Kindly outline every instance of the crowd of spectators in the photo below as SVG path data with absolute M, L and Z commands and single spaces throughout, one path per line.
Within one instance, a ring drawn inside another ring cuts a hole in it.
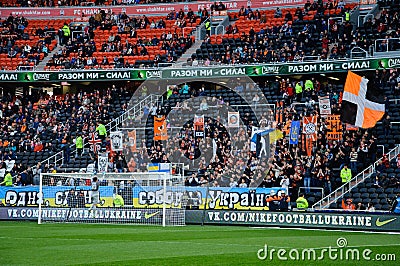
M 283 18 L 284 22 L 267 25 L 267 19 L 263 13 L 250 7 L 240 9 L 238 14 L 239 22 L 244 19 L 259 21 L 260 30 L 256 30 L 252 27 L 245 27 L 240 29 L 235 25 L 227 25 L 226 34 L 240 34 L 239 38 L 235 37 L 234 48 L 231 43 L 225 43 L 225 49 L 221 52 L 210 54 L 208 60 L 223 64 L 302 61 L 307 58 L 336 60 L 350 57 L 350 51 L 355 47 L 359 47 L 366 51 L 370 51 L 371 46 L 375 44 L 375 39 L 384 39 L 377 42 L 376 52 L 392 51 L 400 48 L 399 37 L 399 12 L 398 8 L 383 9 L 376 18 L 370 19 L 361 27 L 355 28 L 349 19 L 349 11 L 341 2 L 331 1 L 324 4 L 308 1 L 302 10 L 299 6 L 294 13 L 277 8 L 274 14 L 274 18 Z M 204 44 L 212 44 L 216 41 L 209 36 L 205 39 Z M 339 14 L 333 11 L 332 16 L 326 14 L 326 10 L 341 10 Z M 338 16 L 342 19 L 332 19 Z
M 238 15 L 239 19 L 252 20 L 259 21 L 260 29 L 256 31 L 252 26 L 241 30 L 236 26 L 229 25 L 226 29 L 226 34 L 240 34 L 240 38 L 235 39 L 235 46 L 233 49 L 231 44 L 226 46 L 223 52 L 216 55 L 211 55 L 210 60 L 221 64 L 243 63 L 281 62 L 296 61 L 303 61 L 306 56 L 315 58 L 326 59 L 336 59 L 349 57 L 349 50 L 357 44 L 353 43 L 358 40 L 352 33 L 353 27 L 349 21 L 341 22 L 334 20 L 329 20 L 330 16 L 324 14 L 325 10 L 332 7 L 314 2 L 311 4 L 309 3 L 302 9 L 298 7 L 293 15 L 290 10 L 282 12 L 278 7 L 274 14 L 274 18 L 280 18 L 284 19 L 282 23 L 276 23 L 273 25 L 266 24 L 267 18 L 258 10 L 254 10 L 250 7 L 240 9 Z M 212 39 L 208 36 L 203 43 L 212 43 Z M 341 9 L 339 16 L 345 16 L 346 9 Z M 308 20 L 304 20 L 304 16 L 313 16 Z M 330 47 L 331 44 L 335 46 Z
M 17 6 L 24 7 L 50 7 L 61 6 L 59 7 L 68 6 L 90 6 L 94 5 L 98 6 L 109 5 L 131 5 L 150 4 L 161 3 L 182 2 L 186 2 L 183 0 L 17 0 L 10 2 L 4 3 L 1 5 L 8 7 L 13 7 Z M 197 0 L 190 0 L 195 1 Z
M 21 97 L 16 97 L 8 93 L 3 94 L 0 112 L 2 128 L 0 136 L 0 159 L 3 169 L 7 168 L 14 175 L 25 171 L 32 172 L 34 177 L 39 168 L 44 172 L 57 171 L 57 168 L 49 164 L 31 168 L 33 161 L 22 163 L 22 156 L 33 154 L 46 154 L 48 157 L 56 152 L 64 150 L 66 154 L 65 159 L 66 164 L 74 160 L 75 150 L 70 149 L 78 135 L 84 138 L 86 144 L 90 132 L 94 132 L 98 124 L 106 124 L 116 117 L 122 114 L 127 108 L 126 101 L 121 102 L 117 99 L 126 99 L 132 93 L 125 87 L 118 87 L 114 86 L 98 90 L 78 90 L 77 93 L 58 96 L 51 96 L 42 91 L 34 91 L 30 94 L 25 94 Z M 32 177 L 27 181 L 23 177 L 22 185 L 32 184 Z M 103 148 L 105 148 L 108 140 L 104 139 Z M 95 154 L 91 153 L 92 159 L 96 158 Z
M 0 54 L 5 54 L 9 58 L 19 59 L 18 66 L 23 68 L 38 64 L 40 60 L 50 52 L 50 47 L 53 40 L 55 39 L 54 29 L 50 28 L 40 29 L 28 27 L 29 21 L 22 16 L 14 16 L 10 15 L 4 20 L 0 22 L 1 37 L 0 38 Z M 30 42 L 30 36 L 37 38 Z M 1 68 L 4 69 L 8 67 L 4 63 Z
M 359 46 L 363 48 L 368 48 L 368 45 L 374 44 L 371 39 L 372 36 L 379 40 L 377 42 L 376 51 L 379 52 L 392 51 L 400 49 L 400 43 L 397 39 L 400 37 L 399 14 L 400 9 L 395 7 L 391 8 L 383 8 L 379 16 L 373 19 L 369 19 L 364 23 L 363 27 L 358 28 L 355 33 L 357 37 L 356 41 Z M 365 38 L 367 41 L 363 43 L 362 42 Z
M 302 80 L 287 78 L 258 85 L 264 90 L 269 90 L 281 95 L 284 100 L 280 102 L 276 111 L 279 117 L 275 126 L 286 134 L 290 121 L 301 120 L 305 116 L 318 115 L 318 135 L 313 145 L 311 155 L 307 155 L 304 140 L 300 138 L 298 145 L 289 145 L 287 137 L 277 140 L 274 154 L 269 161 L 263 159 L 262 155 L 250 150 L 250 137 L 252 127 L 251 116 L 247 114 L 242 115 L 246 128 L 240 129 L 234 134 L 228 133 L 222 124 L 224 119 L 222 115 L 216 118 L 212 117 L 212 110 L 224 104 L 223 98 L 214 97 L 199 109 L 180 103 L 179 97 L 184 94 L 195 96 L 206 95 L 207 87 L 189 86 L 174 87 L 168 98 L 170 106 L 147 106 L 141 115 L 132 119 L 147 119 L 160 114 L 169 114 L 170 119 L 174 119 L 176 113 L 182 114 L 183 108 L 190 113 L 201 111 L 205 114 L 204 137 L 194 137 L 193 122 L 188 122 L 180 131 L 172 131 L 166 145 L 158 141 L 152 141 L 150 146 L 145 136 L 137 136 L 143 141 L 137 144 L 137 150 L 129 152 L 126 161 L 123 152 L 111 152 L 109 138 L 105 138 L 102 146 L 110 152 L 108 172 L 146 172 L 148 162 L 183 161 L 187 159 L 198 159 L 195 172 L 185 180 L 187 186 L 214 186 L 245 187 L 254 186 L 255 180 L 262 180 L 260 187 L 281 187 L 289 190 L 291 200 L 295 202 L 299 187 L 321 187 L 326 194 L 342 184 L 338 174 L 345 165 L 349 166 L 353 176 L 377 158 L 377 136 L 366 130 L 348 130 L 344 128 L 342 138 L 337 140 L 327 139 L 328 128 L 325 119 L 318 114 L 318 96 L 330 95 L 332 114 L 340 114 L 340 87 L 328 82 L 320 82 L 314 79 Z M 8 94 L 4 96 L 1 114 L 3 121 L 1 153 L 3 162 L 17 159 L 18 154 L 26 152 L 57 151 L 69 148 L 77 135 L 87 136 L 89 132 L 94 132 L 99 121 L 104 124 L 126 110 L 126 106 L 113 115 L 113 98 L 129 98 L 131 92 L 125 88 L 114 87 L 103 90 L 90 92 L 79 91 L 75 94 L 58 98 L 41 93 L 17 99 Z M 37 171 L 48 172 L 60 170 L 51 165 L 38 165 L 38 167 L 29 167 L 17 162 L 13 168 L 12 173 L 19 173 L 18 185 L 37 184 Z M 386 87 L 391 85 L 390 80 L 382 77 L 386 74 L 381 71 L 376 74 L 377 85 Z M 388 166 L 388 162 L 383 159 L 375 169 L 382 173 Z M 297 85 L 304 88 L 299 97 L 292 91 Z M 382 177 L 376 183 L 382 186 L 391 183 Z M 394 79 L 399 78 L 398 71 L 393 71 L 390 76 Z M 261 128 L 268 128 L 268 124 L 261 121 Z M 96 155 L 91 153 L 93 161 L 97 164 Z M 213 154 L 213 158 L 206 158 L 205 154 Z M 301 102 L 302 108 L 295 108 Z M 62 116 L 60 111 L 66 110 Z M 65 120 L 59 118 L 66 115 Z M 75 154 L 70 149 L 69 154 Z M 198 154 L 208 150 L 202 155 Z
M 384 39 L 377 42 L 376 51 L 396 50 L 400 47 L 400 43 L 396 40 L 387 40 L 391 38 L 398 38 L 400 33 L 398 26 L 398 9 L 383 9 L 377 18 L 370 19 L 361 27 L 354 30 L 352 25 L 347 16 L 348 10 L 341 1 L 329 1 L 322 3 L 308 1 L 303 8 L 297 8 L 294 13 L 276 8 L 273 18 L 284 18 L 284 22 L 280 25 L 264 26 L 266 19 L 259 10 L 254 10 L 250 7 L 240 9 L 238 14 L 240 18 L 259 21 L 262 28 L 258 31 L 251 27 L 245 31 L 241 31 L 234 25 L 229 25 L 226 30 L 227 34 L 240 34 L 240 38 L 236 39 L 237 45 L 233 47 L 227 45 L 223 52 L 210 54 L 207 60 L 224 64 L 301 61 L 307 58 L 329 59 L 334 60 L 348 58 L 353 47 L 359 47 L 368 52 L 375 39 Z M 115 14 L 110 11 L 101 10 L 96 14 L 90 17 L 88 25 L 77 25 L 75 30 L 84 32 L 72 38 L 65 39 L 66 49 L 55 55 L 48 65 L 66 68 L 91 68 L 111 65 L 117 68 L 128 67 L 133 67 L 132 61 L 124 60 L 123 56 L 144 56 L 149 55 L 146 46 L 157 46 L 162 43 L 161 50 L 167 53 L 166 58 L 156 54 L 153 60 L 155 64 L 162 62 L 172 62 L 186 50 L 191 44 L 190 38 L 167 30 L 163 36 L 143 37 L 137 34 L 137 30 L 144 29 L 165 29 L 165 23 L 163 19 L 156 21 L 150 19 L 145 16 L 139 17 L 130 17 L 124 13 Z M 18 33 L 26 27 L 26 21 L 19 23 L 16 17 L 14 25 L 16 37 L 2 37 L 3 47 L 1 51 L 11 57 L 21 55 L 21 66 L 27 66 L 31 63 L 37 64 L 40 59 L 40 54 L 46 55 L 49 51 L 49 44 L 55 35 L 46 34 L 33 48 L 29 45 L 19 46 L 12 45 L 16 38 L 22 38 L 24 34 L 18 37 Z M 114 36 L 116 40 L 103 40 L 101 47 L 101 52 L 120 52 L 119 56 L 100 58 L 92 55 L 96 50 L 93 39 L 97 28 L 104 30 L 110 30 L 116 26 L 119 32 Z M 189 9 L 186 15 L 182 10 L 168 14 L 166 20 L 174 19 L 177 27 L 183 28 L 189 23 L 194 23 L 198 17 L 203 19 L 208 17 L 208 10 L 200 10 L 196 13 Z M 324 11 L 337 9 L 342 11 L 339 15 L 343 17 L 344 21 L 332 19 Z M 127 34 L 136 40 L 119 40 L 122 34 Z M 76 5 L 76 1 L 68 1 L 67 5 Z M 44 34 L 52 29 L 40 29 Z M 212 39 L 208 37 L 204 43 L 211 43 Z M 312 19 L 304 20 L 306 16 L 312 16 Z M 220 4 L 215 4 L 215 10 L 219 8 Z M 59 32 L 61 39 L 63 39 L 63 33 Z M 29 3 L 34 6 L 34 1 Z M 43 1 L 45 5 L 50 4 Z
M 247 132 L 242 130 L 233 135 L 229 136 L 218 119 L 207 118 L 205 122 L 205 141 L 194 137 L 193 124 L 189 123 L 180 131 L 170 136 L 167 147 L 174 147 L 170 151 L 158 141 L 154 142 L 149 148 L 144 137 L 137 145 L 137 151 L 131 152 L 128 156 L 129 160 L 125 162 L 125 156 L 120 152 L 111 154 L 108 168 L 108 172 L 139 172 L 146 171 L 148 162 L 168 162 L 172 157 L 174 162 L 184 158 L 193 159 L 198 157 L 199 150 L 204 151 L 216 148 L 214 157 L 211 164 L 207 165 L 207 158 L 200 158 L 198 165 L 198 170 L 186 179 L 186 185 L 193 186 L 216 186 L 247 187 L 251 185 L 255 174 L 263 180 L 260 186 L 288 188 L 294 201 L 299 187 L 322 187 L 327 194 L 342 183 L 337 174 L 345 165 L 349 165 L 353 175 L 377 159 L 377 136 L 365 130 L 343 130 L 343 138 L 339 140 L 330 140 L 326 138 L 327 129 L 325 119 L 318 116 L 318 137 L 313 147 L 312 156 L 307 156 L 302 139 L 298 146 L 290 147 L 287 138 L 277 140 L 275 154 L 270 162 L 262 162 L 258 167 L 259 159 L 257 154 L 249 150 L 250 144 L 248 136 L 251 130 L 251 123 L 248 124 Z M 339 114 L 340 106 L 339 87 L 329 83 L 321 83 L 314 79 L 300 81 L 289 78 L 261 85 L 279 93 L 285 98 L 290 98 L 277 110 L 282 117 L 278 122 L 277 127 L 286 133 L 287 123 L 294 120 L 300 120 L 305 116 L 318 115 L 318 108 L 316 104 L 319 95 L 330 95 L 332 114 Z M 139 119 L 144 118 L 148 115 L 166 114 L 171 112 L 169 116 L 173 118 L 176 112 L 181 113 L 182 108 L 186 108 L 189 112 L 191 107 L 177 102 L 175 106 L 167 109 L 155 106 L 147 106 L 145 111 Z M 187 87 L 175 87 L 170 95 L 171 99 L 182 94 L 187 94 L 195 96 L 204 95 L 204 86 L 198 88 L 184 85 Z M 299 98 L 294 96 L 292 87 L 299 85 L 303 87 L 312 83 L 311 90 L 304 90 Z M 378 86 L 390 86 L 390 81 L 381 77 L 386 73 L 381 72 L 377 73 Z M 224 104 L 222 99 L 215 98 L 208 102 L 206 110 Z M 382 173 L 388 166 L 388 162 L 384 159 L 378 164 L 377 171 Z M 303 109 L 297 109 L 293 103 L 298 103 L 297 99 L 308 99 Z M 391 75 L 393 79 L 399 78 L 397 71 L 393 71 Z M 384 178 L 376 182 L 381 184 L 390 182 Z M 106 145 L 109 150 L 109 142 L 107 138 Z
M 216 186 L 245 187 L 254 186 L 255 180 L 262 180 L 260 187 L 280 187 L 289 189 L 292 201 L 295 201 L 300 187 L 318 187 L 323 189 L 325 194 L 329 193 L 342 184 L 339 174 L 340 170 L 346 165 L 350 166 L 353 176 L 377 158 L 377 136 L 366 130 L 348 130 L 344 127 L 342 138 L 335 140 L 327 138 L 328 128 L 324 117 L 318 116 L 318 95 L 330 95 L 332 114 L 340 114 L 340 92 L 342 88 L 327 82 L 321 83 L 314 79 L 299 81 L 291 78 L 259 85 L 281 94 L 283 99 L 287 98 L 277 110 L 281 117 L 278 121 L 277 128 L 287 134 L 288 124 L 294 120 L 302 120 L 304 116 L 317 115 L 318 119 L 318 136 L 313 146 L 311 156 L 306 155 L 305 140 L 300 139 L 298 145 L 290 146 L 287 138 L 280 139 L 276 143 L 275 156 L 268 162 L 260 159 L 260 154 L 250 151 L 250 138 L 252 123 L 247 123 L 247 128 L 230 135 L 225 131 L 222 125 L 223 116 L 214 119 L 206 116 L 204 127 L 204 137 L 196 138 L 194 133 L 193 122 L 186 124 L 180 132 L 171 131 L 168 142 L 164 145 L 160 142 L 153 142 L 150 148 L 144 141 L 139 148 L 137 154 L 131 153 L 128 164 L 129 170 L 140 171 L 145 170 L 145 161 L 162 162 L 172 161 L 176 162 L 197 158 L 196 165 L 197 170 L 186 179 L 186 185 L 193 186 Z M 191 113 L 201 110 L 182 104 L 178 101 L 166 111 L 153 106 L 150 114 L 156 115 L 168 113 L 172 125 L 175 113 L 184 114 L 183 109 Z M 183 86 L 173 89 L 170 99 L 183 94 L 196 96 L 204 94 L 204 89 L 191 87 L 184 89 Z M 215 98 L 207 103 L 207 109 L 217 108 L 224 103 L 222 99 Z M 300 97 L 296 97 L 293 88 L 297 85 L 304 87 L 306 83 L 313 88 L 302 91 Z M 215 154 L 209 165 L 210 158 L 206 158 L 205 154 Z M 294 108 L 299 102 L 303 103 L 303 108 Z M 198 155 L 201 149 L 203 155 Z
M 189 10 L 186 14 L 181 10 L 175 13 L 169 14 L 166 18 L 154 19 L 150 19 L 146 16 L 129 16 L 124 12 L 116 14 L 110 10 L 106 11 L 100 9 L 98 13 L 90 17 L 88 23 L 78 23 L 71 26 L 67 25 L 60 29 L 58 34 L 62 44 L 64 44 L 63 48 L 49 60 L 48 66 L 60 66 L 65 69 L 78 68 L 76 69 L 91 68 L 100 68 L 111 65 L 115 68 L 125 68 L 134 67 L 133 62 L 125 59 L 126 56 L 145 56 L 149 55 L 149 49 L 153 47 L 158 47 L 158 52 L 151 58 L 154 66 L 161 62 L 173 62 L 189 48 L 192 44 L 192 39 L 189 35 L 185 36 L 178 31 L 166 27 L 166 21 L 171 20 L 175 20 L 174 25 L 180 28 L 186 27 L 186 23 L 196 23 L 198 17 L 193 11 Z M 156 31 L 152 37 L 142 36 L 138 31 L 147 29 L 165 29 L 164 33 L 158 34 Z M 101 38 L 96 36 L 103 36 L 102 33 L 112 31 L 107 38 Z M 102 57 L 100 59 L 96 52 L 103 52 Z
M 205 123 L 205 141 L 194 138 L 192 124 L 187 124 L 183 130 L 170 137 L 168 146 L 177 148 L 169 152 L 157 141 L 151 148 L 144 142 L 126 163 L 122 153 L 112 154 L 108 167 L 110 172 L 145 171 L 147 161 L 167 162 L 169 158 L 196 158 L 198 150 L 216 150 L 212 162 L 208 166 L 205 158 L 200 158 L 198 171 L 186 179 L 186 186 L 217 186 L 250 187 L 256 176 L 264 180 L 260 186 L 288 188 L 295 201 L 299 187 L 322 187 L 327 194 L 340 184 L 336 181 L 334 172 L 349 164 L 353 174 L 377 157 L 377 136 L 363 130 L 352 131 L 344 129 L 342 140 L 328 140 L 326 136 L 327 130 L 324 118 L 318 116 L 318 135 L 311 156 L 307 156 L 301 139 L 299 146 L 292 148 L 286 138 L 277 140 L 274 158 L 267 162 L 262 162 L 256 153 L 250 151 L 251 123 L 246 124 L 247 129 L 229 137 L 219 120 L 208 118 Z M 93 132 L 100 121 L 105 124 L 111 120 L 113 98 L 130 95 L 126 89 L 114 87 L 103 90 L 97 90 L 90 93 L 80 91 L 71 95 L 67 94 L 61 99 L 42 93 L 13 97 L 9 94 L 3 95 L 1 113 L 2 122 L 1 145 L 1 159 L 5 168 L 9 161 L 17 159 L 17 153 L 66 150 L 73 142 L 75 131 L 84 135 Z M 246 44 L 231 51 L 227 49 L 226 55 L 215 59 L 223 63 L 270 62 L 300 61 L 308 47 L 312 50 L 311 55 L 318 55 L 318 49 L 308 41 L 316 32 L 322 40 L 322 58 L 336 59 L 342 56 L 346 57 L 347 46 L 355 43 L 361 47 L 369 44 L 359 28 L 354 34 L 349 23 L 332 22 L 329 32 L 327 22 L 322 16 L 324 7 L 316 6 L 317 12 L 314 23 L 305 23 L 302 30 L 296 34 L 290 23 L 265 29 L 258 33 L 251 29 L 248 34 L 243 33 L 240 41 Z M 102 45 L 102 52 L 121 52 L 114 61 L 116 67 L 130 67 L 123 62 L 124 55 L 146 54 L 146 46 L 156 46 L 162 41 L 162 49 L 168 50 L 171 57 L 176 56 L 175 47 L 181 48 L 188 45 L 189 40 L 172 33 L 163 34 L 161 39 L 155 38 L 148 40 L 135 36 L 135 29 L 165 28 L 165 20 L 151 21 L 147 17 L 131 18 L 123 13 L 119 15 L 102 12 L 90 18 L 88 25 L 77 25 L 77 31 L 85 32 L 73 39 L 67 38 L 63 49 L 53 59 L 55 64 L 64 64 L 64 68 L 79 68 L 101 64 L 93 55 L 96 46 L 93 40 L 95 29 L 107 30 L 118 26 L 118 34 L 110 36 Z M 289 121 L 300 120 L 305 116 L 318 115 L 317 102 L 319 95 L 330 95 L 332 114 L 339 114 L 340 108 L 339 89 L 332 85 L 314 80 L 300 81 L 289 78 L 263 85 L 280 92 L 285 102 L 278 109 L 282 118 L 276 126 L 283 131 Z M 397 37 L 399 31 L 397 27 L 398 15 L 384 9 L 380 17 L 363 26 L 366 31 L 370 28 L 389 33 L 388 37 Z M 35 184 L 38 171 L 58 171 L 52 165 L 45 165 L 32 168 L 19 163 L 13 166 L 12 173 L 18 173 L 17 185 Z M 400 80 L 398 71 L 377 71 L 374 81 L 378 86 L 390 86 L 395 94 L 400 93 Z M 18 17 L 4 23 L 13 33 L 23 35 L 22 25 L 27 23 Z M 185 94 L 199 96 L 204 92 L 199 87 L 173 91 L 174 95 Z M 175 17 L 168 16 L 166 20 L 175 19 L 178 24 L 186 20 L 185 15 L 178 11 Z M 135 39 L 137 43 L 121 42 L 120 34 L 126 34 Z M 297 110 L 292 103 L 306 98 L 304 110 Z M 308 81 L 312 83 L 312 89 L 296 92 L 296 86 L 304 86 Z M 244 15 L 251 19 L 262 19 L 258 14 L 244 11 Z M 208 106 L 217 106 L 224 103 L 222 99 L 215 98 Z M 189 106 L 176 104 L 171 110 L 171 114 Z M 291 42 L 280 47 L 281 37 L 291 37 Z M 376 171 L 387 169 L 387 162 L 381 160 Z M 164 111 L 153 106 L 148 111 L 155 109 L 155 115 Z M 69 59 L 69 53 L 78 53 L 78 58 Z M 327 50 L 329 42 L 336 42 L 331 51 Z M 67 118 L 63 121 L 59 119 L 61 111 Z M 104 147 L 109 148 L 109 139 L 105 139 Z M 301 21 L 301 12 L 294 15 Z M 57 140 L 54 144 L 43 139 Z M 188 20 L 196 15 L 186 14 Z M 277 9 L 276 16 L 284 16 Z M 377 180 L 377 184 L 383 184 L 385 180 Z M 289 22 L 291 15 L 285 14 Z M 118 115 L 125 110 L 124 105 Z M 9 44 L 11 39 L 2 42 Z M 386 32 L 385 24 L 390 30 Z

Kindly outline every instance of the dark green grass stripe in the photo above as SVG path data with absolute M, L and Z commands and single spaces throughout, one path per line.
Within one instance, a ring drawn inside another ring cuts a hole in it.
M 259 261 L 256 256 L 257 250 L 267 244 L 271 247 L 291 247 L 298 248 L 335 246 L 337 237 L 346 237 L 350 246 L 360 246 L 371 245 L 371 249 L 376 253 L 396 253 L 400 260 L 399 246 L 382 246 L 400 243 L 400 235 L 368 234 L 357 232 L 313 231 L 286 230 L 225 226 L 203 226 L 169 227 L 165 228 L 152 226 L 106 225 L 82 224 L 50 224 L 38 225 L 34 223 L 18 222 L 0 222 L 0 242 L 2 247 L 6 247 L 6 252 L 0 252 L 0 265 L 237 265 L 272 264 L 266 261 Z M 291 265 L 322 265 L 308 262 L 291 262 Z M 392 263 L 380 263 L 365 263 L 369 265 L 397 265 Z M 330 260 L 325 260 L 323 265 L 335 265 Z M 281 260 L 272 263 L 281 264 Z M 346 261 L 339 264 L 348 265 Z

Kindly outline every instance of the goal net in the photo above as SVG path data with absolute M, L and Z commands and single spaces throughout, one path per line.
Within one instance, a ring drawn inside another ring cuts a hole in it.
M 40 194 L 42 198 L 39 203 L 38 223 L 53 222 L 98 223 L 145 224 L 168 226 L 185 225 L 185 190 L 182 176 L 177 176 L 161 172 L 151 172 L 147 173 L 106 173 L 97 175 L 80 173 L 66 174 L 68 173 L 40 174 Z

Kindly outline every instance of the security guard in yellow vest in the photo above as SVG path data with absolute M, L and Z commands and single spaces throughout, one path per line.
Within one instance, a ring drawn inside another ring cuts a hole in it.
M 308 79 L 309 80 L 306 80 L 304 87 L 306 97 L 310 97 L 312 93 L 312 92 L 314 89 L 314 85 L 312 80 Z
M 117 194 L 115 194 L 113 201 L 114 208 L 115 207 L 123 207 L 124 205 L 124 200 L 121 195 Z
M 305 195 L 301 193 L 296 201 L 296 206 L 299 211 L 306 211 L 309 205 L 308 206 L 308 202 L 307 199 L 303 196 Z
M 300 82 L 297 82 L 295 87 L 296 97 L 297 101 L 300 101 L 302 97 L 303 88 Z
M 71 32 L 71 31 L 68 25 L 66 24 L 68 23 L 64 23 L 64 25 L 61 30 L 62 30 L 63 33 L 62 44 L 66 44 L 69 38 L 70 38 Z
M 346 10 L 345 15 L 345 21 L 348 22 L 350 21 L 350 14 L 349 10 Z
M 342 184 L 344 184 L 350 181 L 352 177 L 352 175 L 351 170 L 347 167 L 349 166 L 345 165 L 344 166 L 341 171 L 340 174 L 340 176 L 342 180 Z
M 210 34 L 211 29 L 211 25 L 210 21 L 208 21 L 205 23 L 205 27 L 207 34 L 211 35 Z
M 96 128 L 97 133 L 98 132 L 99 137 L 103 142 L 107 136 L 107 131 L 105 126 L 103 125 L 105 124 L 100 123 L 99 122 L 97 127 Z
M 84 147 L 82 135 L 80 134 L 79 134 L 76 139 L 75 141 L 77 152 L 77 156 L 81 156 L 83 151 L 83 145 Z
M 13 186 L 12 178 L 13 180 L 11 173 L 7 171 L 6 173 L 7 173 L 4 178 L 3 182 L 0 183 L 0 185 L 6 184 L 4 185 L 6 186 Z

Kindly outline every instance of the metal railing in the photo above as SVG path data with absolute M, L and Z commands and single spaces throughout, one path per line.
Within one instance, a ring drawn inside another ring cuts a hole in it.
M 48 164 L 50 167 L 50 165 L 54 165 L 55 168 L 58 165 L 63 165 L 64 163 L 64 150 L 58 152 L 46 159 L 41 162 L 42 165 L 44 165 Z
M 155 99 L 157 99 L 157 102 L 160 96 L 154 95 L 149 95 L 137 104 L 128 110 L 123 114 L 107 124 L 106 127 L 108 131 L 109 132 L 115 128 L 121 123 L 130 115 L 127 114 L 132 114 L 132 113 L 136 114 L 141 112 L 140 108 L 143 108 L 146 104 L 151 103 L 149 104 L 154 103 Z M 55 170 L 59 165 L 63 165 L 65 161 L 65 157 L 64 150 L 62 150 L 42 161 L 40 161 L 41 165 L 46 165 L 46 164 L 54 166 Z M 77 154 L 76 145 L 71 143 L 70 150 L 73 151 L 73 154 Z M 31 167 L 34 171 L 36 169 L 37 164 Z M 88 141 L 84 143 L 84 148 L 88 145 Z M 150 97 L 150 102 L 145 102 L 149 99 Z M 114 120 L 119 121 L 114 123 Z M 13 177 L 16 178 L 16 175 Z
M 372 44 L 371 44 L 368 49 L 368 51 L 371 57 L 375 56 L 375 46 Z
M 122 124 L 124 121 L 130 117 L 135 117 L 142 113 L 143 108 L 146 106 L 151 106 L 149 105 L 156 103 L 158 106 L 159 100 L 162 97 L 159 95 L 151 94 L 136 104 L 126 111 L 121 115 L 113 120 L 107 124 L 105 126 L 108 132 L 110 132 L 113 130 L 118 128 L 118 125 Z
M 368 52 L 360 47 L 356 46 L 357 47 L 353 47 L 350 52 L 350 58 L 353 59 L 361 58 L 365 58 L 369 57 L 369 56 Z
M 82 2 L 81 1 L 80 6 L 95 6 L 95 3 L 93 2 Z
M 378 163 L 382 158 L 381 156 L 378 160 L 351 179 L 350 181 L 344 184 L 328 195 L 323 198 L 312 206 L 312 209 L 329 209 L 330 204 L 331 204 L 351 190 L 366 179 L 371 176 L 371 174 L 375 172 L 375 169 Z M 400 145 L 397 143 L 396 147 L 391 150 L 387 155 L 389 161 L 397 157 L 400 152 Z
M 319 212 L 324 213 L 322 212 L 326 213 L 330 212 L 339 213 L 343 212 L 344 213 L 362 213 L 375 214 L 379 214 L 390 213 L 390 211 L 380 210 L 369 211 L 367 210 L 360 210 L 354 209 L 356 210 L 340 209 L 336 209 L 332 210 L 332 209 L 330 210 L 322 210 L 318 211 L 313 210 L 317 213 Z
M 204 40 L 205 37 L 207 33 L 205 26 L 205 23 L 209 21 L 211 24 L 211 20 L 210 17 L 206 19 L 197 27 L 196 34 L 196 41 L 199 40 Z
M 46 32 L 46 34 L 49 33 L 53 36 L 54 36 L 54 37 L 57 41 L 57 45 L 61 44 L 60 43 L 60 40 L 56 30 L 52 31 L 50 30 L 46 30 L 45 34 Z M 48 51 L 49 54 L 51 51 Z
M 306 191 L 311 191 L 316 190 L 321 191 L 321 198 L 324 198 L 324 188 L 320 187 L 299 187 L 298 194 L 297 196 L 299 197 L 299 196 L 302 190 L 303 191 L 306 193 L 308 192 Z
M 26 66 L 18 66 L 17 69 L 19 71 L 34 71 L 36 68 L 36 66 L 33 66 L 30 65 Z
M 37 164 L 31 167 L 31 168 L 33 172 L 37 172 L 37 166 L 39 163 L 43 166 L 48 165 L 50 168 L 50 166 L 54 166 L 54 169 L 56 169 L 56 166 L 59 165 L 63 165 L 64 163 L 64 150 L 62 150 L 58 152 L 44 160 L 40 162 L 36 163 Z M 16 178 L 18 174 L 16 174 L 12 177 L 15 179 Z
M 302 61 L 304 62 L 309 61 L 317 61 L 321 60 L 321 56 L 317 55 L 319 56 L 304 56 Z
M 384 39 L 376 39 L 374 43 L 375 51 L 378 52 L 382 52 L 397 51 L 390 48 L 392 42 L 396 41 L 398 45 L 399 43 L 400 45 L 400 38 L 388 38 Z M 378 45 L 382 44 L 383 43 L 385 49 L 382 49 L 382 45 L 378 50 Z
M 195 27 L 184 27 L 182 30 L 182 35 L 185 36 L 189 35 L 197 28 Z
M 170 67 L 174 65 L 174 63 L 172 62 L 166 62 L 168 63 L 164 62 L 161 62 L 157 64 L 157 67 L 160 68 Z
M 219 25 L 215 27 L 214 34 L 217 35 L 221 35 L 225 34 L 225 26 L 223 25 Z
M 85 35 L 85 31 L 81 30 L 83 31 L 74 30 L 76 31 L 72 31 L 72 39 L 75 40 L 76 38 L 76 36 L 78 36 L 82 34 L 83 37 Z
M 377 145 L 377 147 L 381 147 L 382 149 L 382 154 L 385 154 L 385 146 L 383 145 Z

